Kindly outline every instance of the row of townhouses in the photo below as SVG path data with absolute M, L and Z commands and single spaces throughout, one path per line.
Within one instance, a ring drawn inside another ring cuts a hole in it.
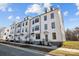
M 45 13 L 42 14 L 34 17 L 30 17 L 30 16 L 25 17 L 23 21 L 19 22 L 15 22 L 11 25 L 10 26 L 9 28 L 5 29 L 6 30 L 2 32 L 5 32 L 3 33 L 5 36 L 4 40 L 6 40 L 18 42 L 23 42 L 35 44 L 40 44 L 49 45 L 47 44 L 52 45 L 58 45 L 64 41 L 65 41 L 65 35 L 63 21 L 62 15 L 60 10 L 58 9 L 54 9 L 50 7 L 50 10 L 46 9 L 45 8 Z

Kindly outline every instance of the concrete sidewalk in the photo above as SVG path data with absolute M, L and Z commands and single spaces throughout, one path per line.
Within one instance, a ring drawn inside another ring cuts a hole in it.
M 57 49 L 57 46 L 46 46 L 40 45 L 28 44 L 22 43 L 10 42 L 4 42 L 4 44 L 12 45 L 21 47 L 26 48 L 37 50 L 45 52 L 48 52 L 52 50 Z
M 61 50 L 71 52 L 79 53 L 79 50 L 78 49 L 74 49 L 64 48 L 59 48 L 56 50 Z
M 5 42 L 8 43 L 17 45 L 21 45 L 26 46 L 24 45 L 28 46 L 26 45 L 30 46 L 42 48 L 52 49 L 56 49 L 58 47 L 56 46 L 45 46 L 41 45 L 29 44 L 22 43 L 10 42 Z

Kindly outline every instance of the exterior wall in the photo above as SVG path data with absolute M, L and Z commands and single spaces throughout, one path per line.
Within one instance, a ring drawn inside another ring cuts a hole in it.
M 24 42 L 25 41 L 29 41 L 29 40 L 30 36 L 29 38 L 30 26 L 29 28 L 30 24 L 30 22 L 29 24 L 30 20 L 26 19 L 22 22 L 21 26 L 21 34 L 24 34 L 20 36 L 22 41 Z M 23 29 L 25 31 L 22 32 Z M 27 21 L 27 26 L 26 24 Z M 24 22 L 24 27 L 23 25 Z M 27 32 L 26 30 L 27 28 Z
M 36 42 L 37 42 L 37 43 L 41 41 L 41 42 L 45 41 L 43 42 L 61 42 L 65 41 L 65 36 L 63 22 L 62 16 L 60 10 L 57 9 L 50 11 L 41 15 L 31 18 L 32 17 L 26 17 L 22 22 L 18 22 L 11 25 L 11 27 L 15 27 L 10 30 L 11 31 L 10 34 L 12 37 L 10 37 L 10 40 L 13 40 L 23 42 L 34 42 L 32 43 Z M 56 23 L 55 24 L 55 28 L 53 30 L 52 28 L 52 24 L 51 26 L 52 22 Z M 56 39 L 53 39 L 52 33 L 56 33 Z M 40 34 L 40 39 L 36 39 L 36 34 Z M 35 29 L 35 25 L 36 26 L 39 25 L 39 30 L 36 31 Z M 39 22 L 35 23 L 35 19 L 38 18 L 39 18 Z M 45 22 L 44 18 L 45 14 L 47 16 L 47 20 Z M 51 18 L 51 13 L 55 14 L 54 15 L 54 18 Z M 44 26 L 45 28 L 45 24 L 47 24 L 47 30 L 45 30 Z M 48 34 L 48 39 L 46 39 L 45 35 L 46 37 Z M 32 30 L 34 26 L 34 31 L 32 31 Z M 31 23 L 34 21 L 34 24 Z M 18 25 L 18 24 L 20 24 L 19 28 Z M 26 24 L 27 21 L 27 26 Z M 23 25 L 24 22 L 24 27 Z M 19 29 L 19 34 L 18 32 Z M 27 32 L 26 30 L 27 28 Z
M 41 34 L 40 31 L 41 27 L 40 29 L 40 20 L 41 20 L 39 16 L 34 18 L 31 20 L 31 28 L 30 26 L 31 31 L 31 35 L 32 41 L 41 41 L 41 39 L 36 39 L 36 34 Z M 39 26 L 39 30 L 35 31 L 35 26 Z M 35 23 L 35 19 L 38 18 L 39 18 L 39 22 Z M 32 24 L 32 21 L 34 21 L 34 24 Z M 32 31 L 32 30 L 34 26 L 34 31 Z M 33 33 L 33 34 L 32 35 L 32 33 Z
M 9 40 L 10 28 L 4 28 L 6 29 L 2 30 L 0 34 L 1 38 L 0 39 L 5 40 Z

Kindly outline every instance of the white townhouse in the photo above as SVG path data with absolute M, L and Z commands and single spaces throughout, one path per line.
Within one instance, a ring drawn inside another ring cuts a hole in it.
M 50 11 L 47 10 L 47 11 L 46 10 L 44 14 L 39 15 L 31 19 L 31 28 L 30 28 L 31 31 L 30 32 L 31 32 L 31 37 L 32 39 L 37 44 L 41 42 L 44 42 L 44 44 L 52 43 L 52 44 L 60 44 L 61 42 L 65 41 L 65 32 L 64 32 L 64 26 L 63 26 L 64 24 L 63 24 L 63 19 L 61 14 L 61 11 L 59 9 L 52 9 L 52 8 L 50 8 Z M 48 11 L 48 12 L 47 11 Z
M 30 33 L 29 35 L 30 29 L 30 21 L 28 21 L 32 18 L 30 17 L 25 17 L 23 21 L 19 23 L 20 25 L 20 29 L 19 27 L 20 33 L 19 38 L 20 36 L 20 42 L 28 42 L 29 41 L 29 37 Z M 17 28 L 17 30 L 18 30 L 18 29 Z
M 0 35 L 0 40 L 4 40 L 5 41 L 10 39 L 9 36 L 10 32 L 10 28 L 3 28 L 5 29 L 1 30 Z
M 65 42 L 65 35 L 64 26 L 63 22 L 64 24 L 61 12 L 59 9 L 54 9 L 50 7 L 50 9 L 49 10 L 45 9 L 45 13 L 42 14 L 34 17 L 28 17 L 30 16 L 25 17 L 23 21 L 15 23 L 14 22 L 11 26 L 11 30 L 10 35 L 11 35 L 10 40 L 14 40 L 20 42 L 24 42 L 28 43 L 28 42 L 33 44 L 37 44 L 50 45 L 60 45 L 64 40 Z
M 15 41 L 17 35 L 15 34 L 17 33 L 16 30 L 17 26 L 16 28 L 17 23 L 18 23 L 20 22 L 16 21 L 14 22 L 12 23 L 14 24 L 10 25 L 10 36 L 9 34 L 10 38 L 9 40 L 11 41 Z

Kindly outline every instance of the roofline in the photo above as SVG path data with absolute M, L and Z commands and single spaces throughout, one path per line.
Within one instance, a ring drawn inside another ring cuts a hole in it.
M 48 13 L 52 12 L 50 11 L 45 13 L 32 17 L 34 18 L 28 19 L 29 20 L 31 20 L 39 16 L 39 17 L 47 13 Z M 16 23 L 18 24 L 23 22 L 27 20 L 25 20 L 21 20 L 23 21 Z M 58 10 L 60 9 L 56 8 L 53 10 L 52 11 Z M 28 17 L 27 15 L 26 17 Z M 30 17 L 31 17 L 31 16 L 30 15 Z M 25 19 L 25 18 L 24 17 L 24 19 Z

